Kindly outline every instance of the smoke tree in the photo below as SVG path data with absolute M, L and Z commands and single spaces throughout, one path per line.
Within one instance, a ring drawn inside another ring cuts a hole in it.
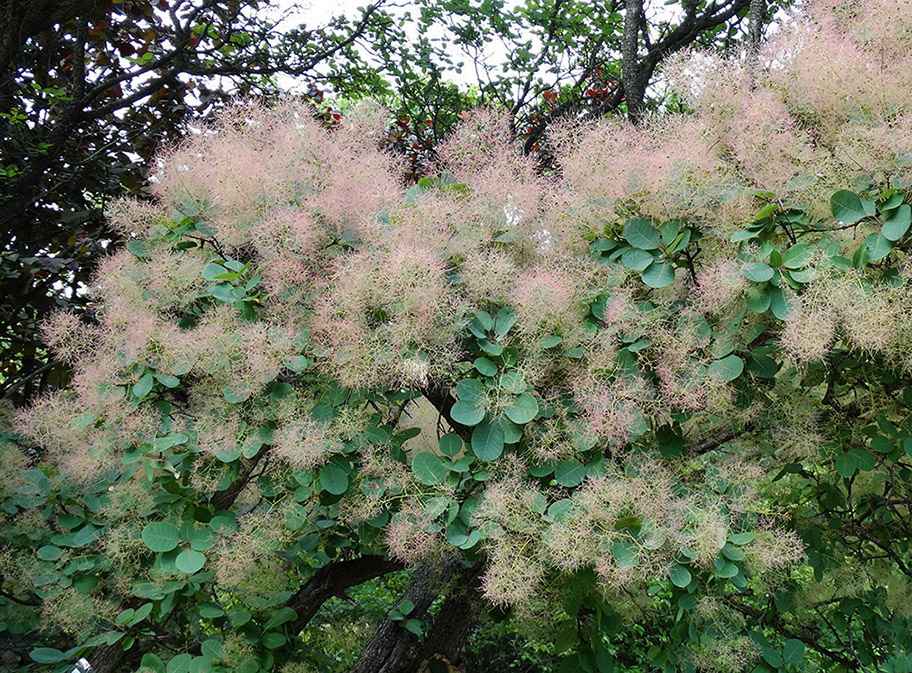
M 403 570 L 411 579 L 353 668 L 363 671 L 449 670 L 482 613 L 502 610 L 551 634 L 568 670 L 910 670 L 910 457 L 912 453 L 912 298 L 909 261 L 912 128 L 905 102 L 912 83 L 912 9 L 899 2 L 815 3 L 751 63 L 694 53 L 675 62 L 671 74 L 694 113 L 640 124 L 563 125 L 551 134 L 560 172 L 543 176 L 510 140 L 508 116 L 477 110 L 440 149 L 440 174 L 406 190 L 396 180 L 395 159 L 375 149 L 385 114 L 366 104 L 329 133 L 300 108 L 243 104 L 159 157 L 155 205 L 120 202 L 111 216 L 129 243 L 101 264 L 93 289 L 97 327 L 62 312 L 44 326 L 45 338 L 75 370 L 73 390 L 47 396 L 19 412 L 2 445 L 4 533 L 0 622 L 9 639 L 26 641 L 32 665 L 66 667 L 83 655 L 100 671 L 329 670 L 332 663 L 304 644 L 313 617 L 327 599 L 378 577 Z M 641 660 L 617 645 L 627 624 L 640 623 L 650 647 Z

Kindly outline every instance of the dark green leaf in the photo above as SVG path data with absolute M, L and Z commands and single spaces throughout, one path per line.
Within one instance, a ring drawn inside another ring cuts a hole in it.
M 804 657 L 806 649 L 805 644 L 801 641 L 797 639 L 790 639 L 785 642 L 782 655 L 785 662 L 789 664 L 796 665 L 801 662 Z
M 414 458 L 412 464 L 412 468 L 415 474 L 422 483 L 429 486 L 441 484 L 444 480 L 446 476 L 446 469 L 443 462 L 438 456 L 428 452 L 420 452 Z
M 634 247 L 644 250 L 655 250 L 659 248 L 660 244 L 660 235 L 657 229 L 647 220 L 640 218 L 631 218 L 624 226 L 624 236 L 629 244 Z
M 497 459 L 503 453 L 504 443 L 504 438 L 503 431 L 499 424 L 493 423 L 486 421 L 475 427 L 471 439 L 471 447 L 474 454 L 479 460 L 487 462 Z
M 347 475 L 344 470 L 334 464 L 330 463 L 323 466 L 320 470 L 319 475 L 319 479 L 322 486 L 326 491 L 334 495 L 342 495 L 347 489 L 349 484 Z
M 841 190 L 832 195 L 830 202 L 833 215 L 837 221 L 849 224 L 857 222 L 866 216 L 866 212 L 863 204 L 861 200 L 855 193 L 848 190 Z
M 513 400 L 511 404 L 505 407 L 504 411 L 507 417 L 515 423 L 522 425 L 531 422 L 537 415 L 539 411 L 539 406 L 536 398 L 527 393 L 523 393 Z
M 654 288 L 660 288 L 665 287 L 673 283 L 675 279 L 675 271 L 673 263 L 668 260 L 656 260 L 643 272 L 642 277 L 643 282 L 648 286 Z
M 177 548 L 179 541 L 178 529 L 172 525 L 164 522 L 153 522 L 146 525 L 141 532 L 141 537 L 145 545 L 151 550 L 157 552 L 167 552 Z
M 682 588 L 684 588 L 688 586 L 692 580 L 691 572 L 685 567 L 679 564 L 675 564 L 671 568 L 669 572 L 670 579 L 675 586 Z

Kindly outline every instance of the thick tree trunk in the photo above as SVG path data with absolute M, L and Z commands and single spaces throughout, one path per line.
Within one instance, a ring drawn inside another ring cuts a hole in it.
M 627 104 L 629 120 L 637 122 L 643 117 L 645 92 L 650 74 L 642 66 L 639 59 L 639 35 L 643 20 L 643 0 L 626 0 L 626 11 L 622 41 L 622 82 Z
M 483 600 L 480 590 L 480 581 L 485 566 L 479 562 L 459 575 L 454 581 L 454 586 L 446 598 L 437 617 L 417 653 L 407 666 L 400 667 L 399 673 L 427 673 L 431 661 L 436 660 L 445 662 L 458 669 L 462 664 L 462 651 L 474 630 L 483 606 Z
M 766 0 L 750 0 L 749 17 L 749 35 L 751 47 L 754 52 L 758 51 L 762 38 L 763 27 L 765 22 L 766 6 Z
M 350 673 L 393 673 L 398 670 L 404 659 L 417 642 L 417 637 L 403 627 L 402 622 L 386 620 L 377 630 L 368 645 L 362 652 Z M 408 614 L 408 618 L 421 620 L 431 605 L 445 587 L 459 572 L 463 565 L 456 559 L 448 559 L 438 563 L 424 564 L 416 568 L 411 584 L 401 597 L 397 605 L 407 600 L 414 604 L 413 610 Z

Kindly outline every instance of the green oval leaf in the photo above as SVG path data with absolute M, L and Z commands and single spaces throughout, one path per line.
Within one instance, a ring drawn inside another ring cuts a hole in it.
M 485 409 L 471 402 L 464 401 L 460 400 L 455 403 L 450 411 L 450 416 L 453 421 L 462 425 L 470 427 L 478 425 L 484 419 L 485 413 Z
M 177 548 L 179 541 L 179 534 L 177 528 L 165 522 L 153 522 L 146 525 L 141 532 L 141 537 L 145 545 L 151 550 L 157 552 L 167 552 Z
M 474 454 L 479 460 L 487 462 L 497 459 L 502 454 L 504 446 L 504 438 L 503 431 L 499 424 L 493 423 L 486 421 L 475 427 L 471 439 L 471 447 Z
M 577 486 L 582 482 L 586 474 L 585 466 L 576 459 L 565 459 L 556 466 L 554 473 L 556 482 L 564 486 L 570 488 Z
M 487 358 L 479 357 L 474 362 L 475 369 L 484 376 L 493 377 L 498 373 L 498 369 L 495 363 Z
M 736 355 L 732 354 L 711 363 L 708 368 L 708 373 L 714 378 L 721 381 L 726 382 L 734 380 L 743 372 L 744 366 L 744 361 Z
M 217 279 L 221 276 L 229 273 L 227 269 L 221 265 L 216 263 L 209 263 L 203 268 L 202 273 L 203 277 L 207 280 L 212 281 Z
M 154 382 L 154 377 L 152 373 L 146 372 L 132 387 L 132 393 L 138 398 L 144 398 L 152 389 Z
M 774 668 L 779 668 L 782 664 L 782 659 L 780 655 L 776 650 L 769 646 L 762 647 L 761 653 L 763 658 L 768 664 Z
M 760 262 L 746 264 L 742 269 L 743 275 L 750 280 L 757 282 L 766 282 L 772 279 L 774 275 L 773 269 L 767 264 Z
M 412 464 L 413 471 L 418 478 L 423 484 L 431 486 L 440 484 L 444 481 L 446 474 L 446 469 L 444 464 L 438 456 L 428 452 L 420 452 L 414 458 Z
M 522 425 L 531 422 L 537 415 L 539 411 L 539 406 L 536 398 L 527 393 L 523 393 L 516 398 L 509 406 L 505 407 L 504 411 L 507 417 L 515 423 Z
M 185 573 L 190 574 L 195 573 L 201 569 L 205 563 L 206 559 L 204 553 L 188 548 L 180 551 L 175 560 L 175 565 L 177 569 Z
M 443 454 L 450 457 L 454 457 L 459 454 L 463 447 L 462 439 L 458 435 L 451 433 L 447 433 L 440 437 L 439 444 L 440 449 Z
M 60 548 L 53 545 L 47 545 L 40 547 L 37 551 L 37 555 L 39 559 L 46 561 L 53 561 L 60 557 L 63 552 Z
M 639 560 L 638 551 L 636 544 L 630 540 L 624 539 L 613 543 L 611 546 L 611 552 L 617 562 L 618 566 L 625 570 L 631 569 L 636 566 Z
M 462 401 L 475 403 L 478 406 L 483 406 L 486 399 L 486 395 L 483 385 L 476 379 L 469 378 L 459 381 L 456 386 L 456 395 L 458 400 Z
M 848 190 L 841 190 L 832 195 L 830 200 L 831 208 L 834 218 L 838 221 L 849 224 L 857 222 L 865 217 L 866 213 L 862 201 L 855 193 Z
M 31 650 L 29 655 L 32 660 L 38 663 L 48 664 L 61 662 L 66 658 L 66 654 L 58 649 L 43 647 Z
M 646 269 L 642 275 L 643 282 L 648 286 L 654 288 L 660 288 L 665 287 L 673 283 L 675 279 L 675 273 L 674 266 L 670 261 L 657 259 Z
M 336 495 L 342 495 L 347 489 L 349 484 L 347 475 L 344 470 L 334 464 L 330 463 L 325 465 L 320 469 L 319 478 L 320 482 L 325 490 L 331 494 Z
M 539 340 L 538 345 L 543 349 L 550 349 L 555 347 L 562 342 L 562 337 L 558 335 L 552 335 L 543 338 Z
M 885 220 L 881 229 L 881 233 L 883 237 L 891 241 L 897 241 L 905 235 L 912 224 L 912 208 L 907 204 L 903 204 L 892 214 Z
M 749 543 L 755 538 L 756 535 L 757 534 L 751 531 L 744 532 L 730 535 L 728 539 L 734 544 L 741 546 L 745 545 Z
M 644 250 L 654 250 L 659 248 L 660 244 L 660 235 L 658 231 L 648 220 L 641 218 L 631 218 L 623 227 L 624 236 L 629 244 L 634 247 Z
M 872 233 L 865 238 L 865 246 L 867 250 L 868 259 L 872 261 L 877 261 L 887 256 L 892 250 L 892 242 L 881 233 Z
M 807 243 L 799 243 L 790 247 L 782 256 L 782 263 L 786 268 L 793 269 L 799 269 L 806 265 L 810 260 L 812 253 L 812 249 Z
M 782 655 L 785 662 L 794 665 L 799 664 L 805 655 L 806 649 L 805 645 L 802 641 L 793 638 L 786 641 L 784 645 Z
M 623 264 L 632 270 L 639 272 L 643 271 L 652 263 L 655 258 L 652 252 L 637 248 L 630 248 L 622 255 L 621 260 Z
M 692 580 L 691 572 L 685 567 L 679 564 L 675 564 L 669 571 L 669 575 L 671 580 L 674 585 L 680 588 L 684 588 L 688 586 Z

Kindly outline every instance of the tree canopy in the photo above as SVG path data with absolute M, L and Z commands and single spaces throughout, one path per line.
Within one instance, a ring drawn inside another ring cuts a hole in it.
M 292 29 L 277 23 L 281 8 L 261 0 L 238 2 L 175 0 L 74 1 L 10 0 L 0 12 L 0 134 L 3 159 L 0 175 L 0 234 L 3 244 L 0 260 L 0 394 L 22 403 L 44 389 L 68 384 L 68 370 L 48 357 L 36 331 L 39 321 L 56 308 L 84 309 L 83 292 L 101 256 L 121 243 L 106 222 L 107 205 L 125 194 L 146 199 L 149 165 L 162 142 L 171 142 L 237 95 L 282 96 L 278 76 L 298 77 L 298 87 L 330 124 L 342 115 L 323 95 L 331 91 L 341 107 L 366 97 L 381 99 L 391 108 L 385 144 L 410 160 L 400 167 L 404 180 L 413 182 L 432 171 L 435 147 L 451 133 L 462 111 L 493 102 L 514 115 L 513 131 L 544 164 L 549 155 L 540 142 L 548 125 L 559 117 L 623 113 L 627 108 L 620 66 L 641 84 L 650 81 L 661 59 L 689 44 L 728 48 L 745 35 L 746 0 L 701 6 L 665 6 L 663 13 L 630 11 L 620 2 L 603 6 L 554 0 L 517 3 L 421 1 L 404 8 L 379 0 L 350 17 L 338 16 L 326 26 L 303 25 Z M 473 70 L 478 83 L 466 89 L 449 81 L 453 50 L 463 51 L 463 73 Z M 761 3 L 753 16 L 762 26 L 776 5 Z M 504 58 L 485 52 L 489 40 L 501 44 Z M 651 103 L 638 88 L 635 108 Z M 628 35 L 623 59 L 621 41 Z
M 74 371 L 71 389 L 48 393 L 14 413 L 1 445 L 3 530 L 0 632 L 27 670 L 68 668 L 82 655 L 99 671 L 348 670 L 318 648 L 319 613 L 334 597 L 394 573 L 403 581 L 359 646 L 354 671 L 448 670 L 457 665 L 479 619 L 510 618 L 546 634 L 566 671 L 912 670 L 910 515 L 912 476 L 912 234 L 912 126 L 906 100 L 912 81 L 912 12 L 903 2 L 818 2 L 756 54 L 726 59 L 707 51 L 681 55 L 665 69 L 691 113 L 637 121 L 565 122 L 549 130 L 556 170 L 544 172 L 516 141 L 509 114 L 475 109 L 437 150 L 437 173 L 406 187 L 398 178 L 402 157 L 377 149 L 389 113 L 365 102 L 329 130 L 302 103 L 239 103 L 157 156 L 152 201 L 120 200 L 112 208 L 112 224 L 128 243 L 102 260 L 89 294 L 96 320 L 61 311 L 43 326 L 43 338 Z

